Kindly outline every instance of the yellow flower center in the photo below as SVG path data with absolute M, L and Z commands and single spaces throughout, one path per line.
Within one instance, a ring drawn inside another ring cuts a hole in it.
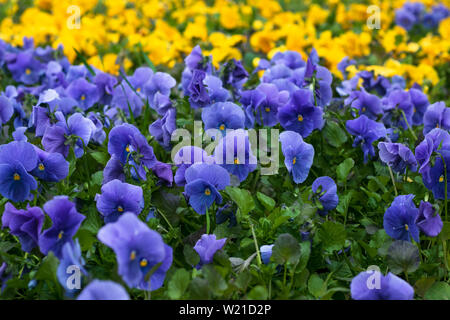
M 439 178 L 439 182 L 442 183 L 444 181 L 444 177 L 442 174 Z
M 28 67 L 25 71 L 25 72 L 28 76 L 31 72 L 31 71 Z
M 147 266 L 148 262 L 146 259 L 142 259 L 140 262 L 140 266 L 144 268 L 145 267 Z
M 130 259 L 131 261 L 135 259 L 136 257 L 136 252 L 133 250 L 130 254 Z
M 408 231 L 409 229 L 409 227 L 406 223 L 405 225 L 405 230 Z
M 265 110 L 266 112 L 270 112 L 271 109 L 268 107 L 266 107 Z
M 59 231 L 61 232 L 58 234 L 58 239 L 61 239 L 63 236 L 64 232 L 63 231 Z
M 20 175 L 18 173 L 14 173 L 13 178 L 15 181 L 19 181 L 20 179 Z
M 239 164 L 239 159 L 237 158 L 234 159 L 234 164 Z
M 128 144 L 126 147 L 126 151 L 129 152 L 130 152 L 130 147 Z
M 221 124 L 219 128 L 222 132 L 225 128 L 225 125 L 223 124 Z
M 119 211 L 117 212 L 123 212 L 124 210 L 122 206 L 118 206 L 117 210 Z
M 205 194 L 205 195 L 209 196 L 211 193 L 210 189 L 208 188 L 206 188 L 204 192 Z
M 81 97 L 81 101 L 82 99 L 83 101 L 86 99 L 85 95 L 82 95 Z
M 366 110 L 366 108 L 364 106 L 362 109 L 362 112 L 365 112 Z
M 40 164 L 39 164 L 38 168 L 41 172 L 42 171 L 46 168 L 45 167 L 42 163 Z
M 298 115 L 298 121 L 301 122 L 303 121 L 303 116 L 302 115 Z
M 437 122 L 436 127 L 437 128 L 439 128 L 439 124 Z
M 296 162 L 296 157 L 294 157 L 292 163 L 295 164 Z
M 135 90 L 138 92 L 142 91 L 141 90 L 141 88 L 139 87 Z

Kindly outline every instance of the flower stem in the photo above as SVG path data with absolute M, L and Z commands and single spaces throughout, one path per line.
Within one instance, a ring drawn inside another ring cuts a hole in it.
M 209 213 L 207 208 L 206 213 L 206 233 L 209 234 L 210 234 L 210 218 Z
M 253 224 L 254 223 L 250 222 L 250 225 L 253 238 L 255 246 L 256 254 L 257 252 L 257 257 L 258 265 L 260 266 L 262 265 L 262 261 L 260 253 L 258 244 L 255 233 L 254 229 Z
M 403 116 L 405 123 L 406 123 L 409 130 L 411 134 L 414 138 L 416 141 L 417 139 L 417 137 L 411 127 L 406 118 L 405 112 L 401 109 L 400 110 Z
M 388 170 L 389 168 L 390 175 L 394 189 L 395 194 L 396 198 L 398 194 L 396 186 L 394 176 L 391 168 L 388 164 Z
M 444 177 L 445 183 L 444 187 L 445 197 L 444 203 L 445 211 L 445 221 L 448 221 L 447 216 L 447 205 L 448 207 L 447 201 L 448 199 L 447 194 L 448 190 L 447 181 L 447 172 L 446 163 L 441 153 L 439 153 L 440 156 L 443 163 L 444 171 Z

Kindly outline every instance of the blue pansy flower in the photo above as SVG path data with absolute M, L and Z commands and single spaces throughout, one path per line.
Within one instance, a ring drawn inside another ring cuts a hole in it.
M 389 208 L 385 211 L 383 225 L 385 230 L 388 235 L 394 239 L 400 240 L 411 241 L 411 238 L 418 242 L 420 241 L 419 236 L 419 229 L 416 223 L 416 219 L 419 212 L 413 201 L 414 195 L 410 194 L 408 195 L 401 195 L 396 197 Z
M 222 197 L 218 191 L 222 190 L 230 184 L 230 178 L 228 172 L 220 166 L 215 164 L 199 163 L 195 163 L 186 170 L 185 175 L 186 182 L 185 189 L 185 193 L 192 208 L 198 213 L 203 215 L 210 206 L 215 202 L 219 204 L 222 202 Z
M 292 176 L 295 183 L 299 184 L 305 181 L 308 175 L 313 162 L 314 154 L 314 150 L 313 146 L 303 141 L 301 135 L 296 132 L 290 131 L 285 131 L 280 134 L 279 140 L 281 144 L 282 151 L 285 158 L 284 162 L 288 171 Z

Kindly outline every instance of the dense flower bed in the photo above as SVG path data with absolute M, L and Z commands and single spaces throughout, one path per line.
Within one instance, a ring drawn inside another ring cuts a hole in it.
M 450 229 L 447 199 L 450 194 L 450 97 L 450 12 L 448 3 L 381 1 L 380 29 L 369 28 L 367 4 L 341 4 L 331 0 L 323 4 L 265 0 L 231 1 L 78 1 L 46 1 L 26 5 L 7 0 L 0 11 L 0 195 L 1 228 L 0 233 L 0 299 L 449 299 Z M 79 27 L 68 28 L 68 6 L 73 5 L 83 13 Z

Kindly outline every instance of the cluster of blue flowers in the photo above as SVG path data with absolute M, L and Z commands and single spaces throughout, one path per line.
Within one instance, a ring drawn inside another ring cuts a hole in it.
M 154 291 L 161 287 L 173 260 L 173 250 L 156 231 L 150 229 L 139 217 L 145 206 L 143 184 L 154 177 L 159 185 L 183 188 L 186 201 L 194 211 L 201 215 L 207 214 L 211 207 L 218 213 L 226 207 L 218 208 L 222 201 L 221 191 L 231 185 L 239 185 L 258 167 L 248 133 L 249 129 L 280 126 L 284 129 L 279 138 L 286 168 L 295 183 L 300 184 L 306 181 L 314 161 L 315 149 L 305 139 L 325 126 L 325 113 L 331 103 L 337 103 L 339 108 L 349 107 L 352 119 L 344 123 L 348 133 L 354 137 L 353 147 L 361 146 L 365 162 L 377 157 L 394 172 L 418 171 L 422 176 L 424 184 L 433 194 L 435 199 L 445 199 L 449 196 L 450 142 L 450 116 L 444 102 L 430 103 L 418 84 L 408 90 L 402 77 L 387 78 L 363 71 L 348 80 L 345 68 L 356 62 L 345 59 L 338 65 L 345 79 L 336 90 L 340 96 L 333 98 L 332 76 L 328 69 L 320 65 L 317 52 L 313 49 L 305 62 L 298 52 L 289 51 L 275 54 L 271 60 L 261 60 L 254 72 L 265 70 L 260 83 L 250 89 L 244 85 L 251 76 L 239 61 L 231 60 L 217 70 L 197 45 L 185 61 L 185 66 L 179 86 L 171 75 L 144 67 L 136 69 L 132 75 L 118 78 L 86 65 L 73 66 L 61 54 L 61 49 L 35 48 L 32 40 L 25 38 L 23 48 L 16 48 L 0 41 L 0 66 L 10 73 L 18 86 L 9 85 L 0 95 L 0 125 L 12 132 L 13 141 L 0 145 L 0 194 L 11 202 L 6 203 L 1 225 L 19 238 L 24 251 L 29 252 L 37 246 L 45 256 L 51 252 L 60 260 L 58 279 L 68 292 L 65 269 L 71 265 L 78 265 L 83 275 L 87 273 L 78 241 L 73 239 L 85 217 L 66 195 L 55 196 L 41 207 L 28 205 L 37 199 L 46 185 L 63 181 L 69 174 L 70 162 L 82 157 L 94 146 L 106 145 L 109 158 L 104 168 L 101 190 L 95 197 L 96 207 L 105 224 L 98 232 L 98 239 L 113 250 L 116 256 L 119 274 L 128 287 Z M 159 161 L 147 138 L 136 125 L 127 123 L 127 119 L 144 117 L 149 108 L 156 114 L 156 120 L 148 126 L 148 134 L 166 151 L 171 151 L 171 137 L 176 128 L 177 107 L 172 94 L 177 90 L 201 117 L 206 131 L 218 143 L 210 154 L 198 146 L 184 146 L 176 152 L 174 159 L 175 175 L 171 163 Z M 443 224 L 439 214 L 431 203 L 422 201 L 418 209 L 413 201 L 414 195 L 399 195 L 384 214 L 384 227 L 388 235 L 395 239 L 419 242 L 420 231 L 430 237 L 438 236 Z M 411 299 L 414 293 L 410 284 L 391 274 L 382 277 L 382 291 L 369 291 L 364 287 L 365 275 L 358 275 L 350 285 L 354 299 Z M 321 176 L 312 183 L 311 194 L 320 215 L 325 216 L 339 204 L 337 185 L 331 177 Z M 77 299 L 129 299 L 128 293 L 119 285 L 109 281 L 93 280 Z M 203 234 L 194 247 L 201 259 L 196 269 L 212 262 L 215 253 L 225 247 L 227 239 L 216 239 L 215 235 Z M 412 153 L 407 145 L 398 142 L 399 132 L 424 124 L 424 138 Z M 408 4 L 397 13 L 398 23 L 406 27 L 421 18 L 423 8 Z M 263 263 L 270 263 L 272 244 L 260 247 Z M 46 212 L 53 225 L 42 232 Z M 29 113 L 26 106 L 31 96 L 35 97 Z M 431 13 L 431 21 L 439 20 L 438 14 Z M 8 140 L 8 134 L 3 130 L 2 139 Z M 28 201 L 27 209 L 20 209 Z
M 424 4 L 421 2 L 406 2 L 402 8 L 396 10 L 395 15 L 395 20 L 396 24 L 408 31 L 415 25 L 419 24 L 423 26 L 428 29 L 435 29 L 439 26 L 440 22 L 446 18 L 450 15 L 450 10 L 443 4 L 438 4 L 433 6 L 429 12 L 426 12 Z

